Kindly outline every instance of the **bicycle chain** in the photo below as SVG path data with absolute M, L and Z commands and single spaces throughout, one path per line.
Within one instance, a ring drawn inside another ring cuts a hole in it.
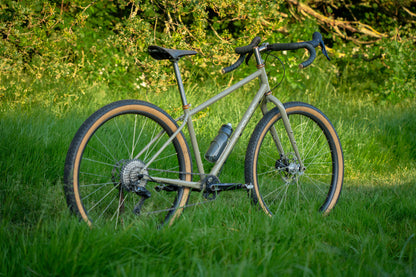
M 187 205 L 175 208 L 172 208 L 155 211 L 149 212 L 145 214 L 153 214 L 172 211 L 176 209 L 183 209 L 194 206 L 205 204 L 214 200 L 216 199 L 214 198 L 210 198 L 212 199 L 208 199 L 205 201 L 199 202 L 191 204 L 187 204 Z M 181 171 L 165 170 L 161 169 L 147 168 L 148 171 L 155 171 L 168 173 L 172 173 L 185 174 L 192 175 L 196 176 L 196 175 L 204 177 L 208 176 L 209 174 L 202 173 L 186 172 Z M 158 182 L 152 179 L 153 178 L 149 175 L 144 175 L 146 176 L 153 182 L 160 184 L 164 184 L 162 182 Z

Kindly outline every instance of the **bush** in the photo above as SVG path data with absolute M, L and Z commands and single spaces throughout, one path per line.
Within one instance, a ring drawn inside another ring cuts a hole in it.
M 3 38 L 0 42 L 1 70 L 0 100 L 15 103 L 26 103 L 28 99 L 43 99 L 32 85 L 49 80 L 73 84 L 79 83 L 99 84 L 115 89 L 122 89 L 138 92 L 149 90 L 159 92 L 175 85 L 172 72 L 167 63 L 154 61 L 147 53 L 147 46 L 153 44 L 169 47 L 198 50 L 199 54 L 191 59 L 185 59 L 181 66 L 184 81 L 192 80 L 204 81 L 208 79 L 221 80 L 220 69 L 235 61 L 234 47 L 248 44 L 252 38 L 257 35 L 270 42 L 282 42 L 309 40 L 313 32 L 321 29 L 325 36 L 333 39 L 330 44 L 335 50 L 350 53 L 336 61 L 339 71 L 344 72 L 346 63 L 354 69 L 352 75 L 362 76 L 377 71 L 382 81 L 369 90 L 378 99 L 398 101 L 403 98 L 412 97 L 411 89 L 414 85 L 414 71 L 411 66 L 413 59 L 413 53 L 405 47 L 415 45 L 411 39 L 397 40 L 400 34 L 412 37 L 412 29 L 407 25 L 395 36 L 396 40 L 386 38 L 377 42 L 373 51 L 381 57 L 373 64 L 364 59 L 355 59 L 351 50 L 356 46 L 335 37 L 314 18 L 302 19 L 286 1 L 225 0 L 198 1 L 188 0 L 184 1 L 170 0 L 163 1 L 146 0 L 138 1 L 126 0 L 104 1 L 57 1 L 34 0 L 30 1 L 6 1 L 1 3 L 0 32 Z M 384 0 L 378 8 L 364 6 L 363 2 L 349 7 L 353 16 L 362 15 L 365 23 L 375 23 L 393 8 Z M 337 4 L 330 11 L 328 4 L 318 5 L 321 1 L 314 1 L 317 11 L 341 16 L 347 12 Z M 403 18 L 403 13 L 410 12 L 408 3 L 403 2 L 398 18 Z M 392 17 L 377 25 L 385 31 Z M 298 62 L 303 56 L 300 50 L 292 62 Z M 296 82 L 289 79 L 291 85 L 296 87 Z M 81 90 L 77 98 L 83 96 Z M 396 21 L 405 24 L 412 23 Z M 395 25 L 390 30 L 400 26 Z

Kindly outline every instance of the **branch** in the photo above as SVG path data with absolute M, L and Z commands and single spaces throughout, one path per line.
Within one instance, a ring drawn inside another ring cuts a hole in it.
M 366 42 L 359 41 L 354 38 L 349 36 L 341 31 L 340 29 L 344 29 L 353 33 L 360 33 L 378 39 L 388 36 L 377 31 L 372 27 L 366 24 L 364 24 L 358 21 L 346 21 L 342 20 L 332 19 L 321 14 L 317 12 L 307 5 L 296 0 L 285 0 L 291 5 L 296 6 L 299 12 L 306 16 L 311 16 L 317 19 L 320 23 L 328 26 L 333 28 L 336 34 L 340 36 L 345 39 L 351 40 L 361 44 Z
M 414 17 L 416 17 L 416 14 L 414 13 L 413 13 L 405 7 L 402 8 L 410 15 Z

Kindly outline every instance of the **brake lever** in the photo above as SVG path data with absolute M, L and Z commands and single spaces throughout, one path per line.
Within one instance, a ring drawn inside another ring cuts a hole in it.
M 253 51 L 251 51 L 251 53 L 250 51 L 246 57 L 245 62 L 247 66 L 248 64 L 250 59 L 253 54 Z
M 331 59 L 328 54 L 323 40 L 321 38 L 320 43 L 320 44 L 322 51 L 322 52 L 328 60 L 329 62 Z
M 309 42 L 313 45 L 314 48 L 318 46 L 319 45 L 321 46 L 322 52 L 326 58 L 330 61 L 331 60 L 327 52 L 322 36 L 319 32 L 315 32 L 313 35 L 313 40 Z

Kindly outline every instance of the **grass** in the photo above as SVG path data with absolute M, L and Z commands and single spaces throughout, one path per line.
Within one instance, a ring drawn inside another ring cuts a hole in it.
M 106 102 L 125 97 L 126 91 L 113 92 L 107 87 L 82 85 L 84 92 L 77 102 L 64 103 L 64 96 L 59 102 L 44 104 L 40 101 L 20 104 L 2 99 L 0 119 L 0 155 L 1 159 L 0 192 L 0 276 L 141 276 L 271 276 L 280 275 L 327 276 L 416 276 L 416 141 L 416 119 L 414 102 L 400 105 L 379 105 L 358 95 L 348 95 L 328 85 L 327 81 L 316 80 L 311 83 L 315 90 L 302 94 L 292 90 L 276 93 L 283 101 L 298 100 L 309 102 L 323 110 L 329 117 L 337 129 L 343 145 L 346 168 L 344 187 L 340 200 L 333 212 L 325 217 L 317 213 L 297 213 L 285 210 L 279 217 L 269 218 L 250 204 L 244 192 L 222 193 L 217 201 L 189 208 L 173 226 L 159 230 L 151 226 L 130 226 L 118 231 L 108 227 L 91 229 L 68 213 L 63 193 L 62 182 L 64 159 L 70 142 L 77 129 L 89 114 Z M 251 93 L 243 91 L 202 113 L 194 123 L 201 134 L 201 150 L 205 150 L 221 124 L 231 121 L 243 111 L 240 105 L 246 102 Z M 245 149 L 251 131 L 246 131 L 228 161 L 221 177 L 223 181 L 242 181 Z M 172 103 L 178 103 L 177 92 L 172 91 L 163 96 L 146 93 L 130 96 L 152 101 L 175 115 L 179 111 Z M 195 104 L 215 93 L 219 88 L 213 85 L 201 89 L 188 84 L 190 102 Z M 58 95 L 63 95 L 65 84 L 54 85 Z M 89 102 L 98 93 L 106 97 Z M 76 86 L 69 86 L 70 90 L 76 92 Z M 52 91 L 52 85 L 42 90 Z

